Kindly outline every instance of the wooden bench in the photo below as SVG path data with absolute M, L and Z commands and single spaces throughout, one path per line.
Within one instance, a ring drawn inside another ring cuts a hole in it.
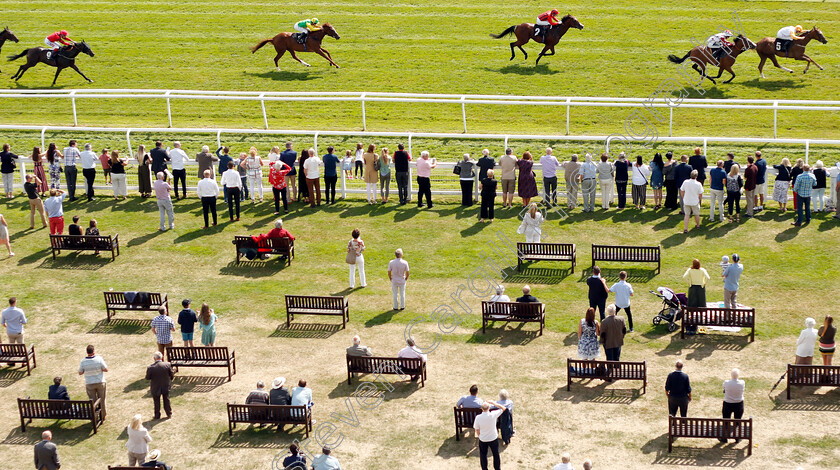
M 755 324 L 755 308 L 739 308 L 731 309 L 712 307 L 685 307 L 682 318 L 680 335 L 683 340 L 685 337 L 685 331 L 687 327 L 708 326 L 735 327 L 750 328 L 750 342 L 754 342 Z
M 521 268 L 523 261 L 564 261 L 571 262 L 572 266 L 572 272 L 573 274 L 576 266 L 576 248 L 575 244 L 546 243 L 523 243 L 521 242 L 517 244 L 517 260 L 518 262 L 517 271 L 521 273 Z
M 167 347 L 166 352 L 167 360 L 176 371 L 180 367 L 226 367 L 228 374 L 229 383 L 236 372 L 235 351 L 226 347 Z
M 291 262 L 294 257 L 294 241 L 287 237 L 281 238 L 269 238 L 260 243 L 255 242 L 252 236 L 235 236 L 233 242 L 236 249 L 236 263 L 239 264 L 242 257 L 245 256 L 244 251 L 253 250 L 258 255 L 270 254 L 286 256 L 286 265 L 290 266 Z
M 25 432 L 27 424 L 34 419 L 71 420 L 86 420 L 92 423 L 94 433 L 97 433 L 97 428 L 102 422 L 99 400 L 56 400 L 30 399 L 27 395 L 25 399 L 17 398 L 21 423 L 21 430 Z
M 108 465 L 108 470 L 166 470 L 164 465 L 158 465 L 154 467 L 128 466 L 112 466 Z M 170 469 L 174 469 L 174 467 L 170 466 Z
M 342 328 L 346 328 L 346 322 L 349 321 L 349 302 L 347 298 L 338 296 L 315 296 L 293 295 L 285 295 L 286 308 L 287 312 L 287 327 L 290 327 L 290 321 L 294 319 L 295 314 L 302 315 L 315 315 L 338 316 L 342 316 Z
M 149 293 L 149 303 L 139 304 L 136 303 L 130 304 L 126 301 L 125 292 L 106 291 L 104 294 L 107 316 L 107 321 L 110 322 L 111 318 L 115 315 L 117 311 L 150 311 L 157 312 L 160 307 L 164 307 L 168 310 L 168 299 L 166 293 Z
M 840 366 L 833 365 L 829 366 L 821 365 L 803 365 L 787 364 L 787 399 L 790 399 L 792 385 L 820 387 L 823 386 L 840 387 Z
M 752 454 L 753 440 L 752 417 L 745 419 L 699 418 L 669 416 L 668 443 L 668 453 L 672 451 L 674 439 L 681 437 L 691 438 L 738 439 L 747 439 L 749 443 L 747 450 L 748 456 Z
M 110 251 L 114 261 L 116 255 L 119 255 L 119 248 L 118 233 L 113 236 L 95 236 L 57 235 L 50 235 L 51 248 L 53 259 L 56 259 L 56 254 L 60 254 L 61 250 L 70 251 Z
M 426 362 L 419 358 L 378 357 L 370 356 L 356 356 L 346 355 L 348 378 L 348 385 L 352 385 L 351 378 L 357 374 L 374 374 L 378 375 L 385 374 L 406 376 L 404 375 L 419 375 L 421 382 L 421 387 L 424 387 L 426 375 Z
M 659 272 L 661 267 L 661 246 L 623 246 L 598 245 L 592 244 L 592 267 L 594 268 L 597 261 L 616 262 L 653 263 L 657 263 L 657 272 Z
M 228 403 L 227 406 L 229 426 L 229 434 L 231 436 L 236 423 L 261 424 L 278 425 L 278 432 L 281 425 L 289 424 L 294 425 L 303 424 L 307 439 L 312 428 L 312 420 L 311 411 L 308 406 L 304 405 L 297 406 L 285 405 L 252 405 L 244 404 Z
M 27 371 L 27 375 L 31 375 L 31 370 L 37 366 L 33 343 L 27 351 L 26 345 L 24 344 L 0 343 L 0 363 L 17 364 L 26 364 Z
M 482 413 L 481 408 L 458 408 L 457 405 L 454 409 L 454 413 L 456 432 L 456 441 L 460 441 L 460 436 L 465 429 L 473 429 L 474 421 L 476 417 Z M 496 420 L 498 430 L 500 427 L 499 420 Z
M 569 358 L 567 361 L 567 391 L 570 391 L 572 379 L 629 380 L 639 380 L 643 381 L 643 394 L 646 393 L 646 384 L 647 380 L 646 371 L 646 361 L 638 362 L 612 361 L 598 361 L 578 360 Z
M 482 333 L 486 333 L 486 327 L 487 323 L 495 321 L 518 322 L 526 323 L 529 322 L 538 322 L 540 325 L 539 335 L 542 335 L 545 321 L 545 304 L 541 303 L 498 302 L 482 301 Z

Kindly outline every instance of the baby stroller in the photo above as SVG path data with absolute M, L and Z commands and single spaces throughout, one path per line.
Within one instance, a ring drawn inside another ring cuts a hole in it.
M 685 293 L 675 293 L 672 289 L 665 287 L 660 287 L 655 291 L 648 291 L 652 294 L 663 300 L 663 309 L 653 317 L 652 321 L 653 325 L 658 325 L 664 320 L 668 325 L 668 332 L 674 332 L 679 326 L 675 323 L 681 319 L 684 307 L 687 303 L 687 298 Z

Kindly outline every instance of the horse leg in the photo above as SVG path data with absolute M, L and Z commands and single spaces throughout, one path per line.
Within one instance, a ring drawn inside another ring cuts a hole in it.
M 540 53 L 536 61 L 535 65 L 538 65 L 541 58 L 545 55 L 546 55 L 546 51 L 550 48 L 548 46 L 544 46 L 543 50 Z
M 21 65 L 16 73 L 12 78 L 14 78 L 16 82 L 17 81 L 21 78 L 25 72 L 30 66 L 27 64 L 23 64 L 25 65 Z
M 62 67 L 56 67 L 56 73 L 54 79 L 53 83 L 52 81 L 52 86 L 54 86 L 60 73 L 63 69 Z
M 777 60 L 775 55 L 771 55 L 770 58 L 773 63 L 776 67 L 786 71 L 793 74 L 793 70 L 790 69 L 780 65 Z
M 310 64 L 309 64 L 297 57 L 297 56 L 295 53 L 295 51 L 290 49 L 289 51 L 292 57 L 296 60 L 303 65 L 307 67 L 310 67 Z
M 90 83 L 94 82 L 93 81 L 87 77 L 79 70 L 75 64 L 72 64 L 69 66 L 84 78 Z
M 818 64 L 811 58 L 803 53 L 802 58 L 797 60 L 807 60 L 808 62 L 805 69 L 803 73 L 806 73 L 809 68 L 811 63 L 812 63 L 816 66 L 821 70 L 824 70 L 824 68 Z
M 274 59 L 275 65 L 277 71 L 280 71 L 278 60 L 284 55 L 285 51 L 286 50 L 283 50 L 278 52 Z
M 317 53 L 329 61 L 331 65 L 332 65 L 337 68 L 341 68 L 332 60 L 331 55 L 327 50 L 323 48 L 319 48 L 316 52 Z
M 728 72 L 732 75 L 731 78 L 723 82 L 724 83 L 730 83 L 735 77 L 735 75 L 731 68 L 732 67 L 730 67 L 725 70 Z M 720 74 L 719 75 L 720 77 Z
M 511 42 L 510 45 L 511 54 L 511 58 L 508 60 L 513 60 L 515 57 L 515 51 L 514 46 L 515 48 L 516 44 L 515 42 Z M 522 47 L 520 46 L 519 46 L 520 48 Z
M 706 75 L 705 72 L 705 64 L 702 65 L 702 66 L 695 62 L 692 67 L 694 69 L 701 75 L 701 82 L 703 78 L 709 79 L 713 84 L 716 84 L 716 82 L 713 78 Z
M 522 45 L 518 45 L 517 47 L 519 48 L 524 55 L 524 59 L 527 60 L 528 56 L 527 52 L 522 47 Z
M 761 78 L 765 78 L 764 74 L 763 73 L 763 67 L 766 61 L 767 57 L 762 55 L 758 67 L 759 73 L 760 71 L 760 76 Z

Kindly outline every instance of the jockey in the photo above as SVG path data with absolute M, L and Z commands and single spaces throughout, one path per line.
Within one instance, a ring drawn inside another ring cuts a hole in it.
M 45 39 L 45 43 L 48 47 L 54 51 L 58 51 L 63 45 L 67 46 L 75 44 L 73 40 L 69 38 L 69 33 L 65 30 L 61 30 L 48 35 Z
M 556 8 L 539 15 L 536 21 L 534 31 L 534 36 L 541 36 L 544 38 L 551 27 L 560 24 L 560 20 L 556 17 L 560 14 Z
M 299 42 L 304 45 L 304 50 L 306 50 L 306 41 L 308 38 L 308 32 L 321 30 L 320 21 L 316 18 L 312 18 L 310 19 L 306 19 L 294 24 L 293 28 L 301 34 Z
M 777 43 L 776 50 L 779 51 L 783 50 L 786 56 L 793 41 L 793 40 L 802 39 L 804 38 L 797 35 L 803 33 L 803 29 L 800 24 L 795 26 L 787 26 L 780 29 L 777 33 Z
M 710 36 L 706 41 L 706 45 L 712 52 L 713 56 L 716 60 L 720 60 L 720 59 L 726 51 L 726 49 L 731 48 L 734 44 L 728 41 L 727 38 L 731 38 L 734 34 L 729 30 L 724 30 L 726 31 Z

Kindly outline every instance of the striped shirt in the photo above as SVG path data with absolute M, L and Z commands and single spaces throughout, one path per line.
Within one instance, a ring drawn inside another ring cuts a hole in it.
M 82 159 L 79 150 L 75 147 L 66 147 L 63 153 L 65 166 L 76 166 L 76 159 Z
M 99 356 L 93 355 L 95 356 L 88 356 L 80 362 L 79 372 L 84 374 L 85 384 L 92 384 L 105 383 L 106 381 L 104 377 L 104 369 L 108 368 L 104 360 Z
M 172 336 L 171 332 L 174 330 L 174 322 L 172 318 L 166 315 L 159 315 L 152 320 L 151 325 L 155 330 L 158 344 L 168 344 L 172 342 Z

